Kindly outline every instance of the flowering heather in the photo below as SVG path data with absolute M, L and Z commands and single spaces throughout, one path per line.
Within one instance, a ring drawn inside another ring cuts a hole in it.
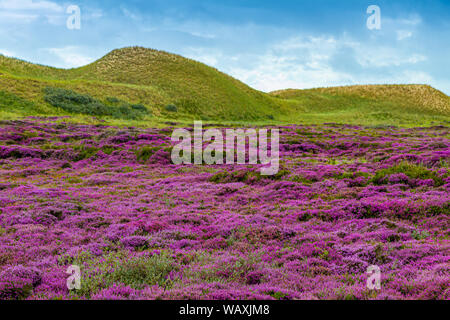
M 280 127 L 280 171 L 274 176 L 260 176 L 260 165 L 172 165 L 170 158 L 172 144 L 170 137 L 173 128 L 157 129 L 123 128 L 51 122 L 35 117 L 20 121 L 2 121 L 0 128 L 0 299 L 449 299 L 450 269 L 449 213 L 450 209 L 450 178 L 449 174 L 450 144 L 447 127 L 404 129 L 388 127 L 374 128 L 339 125 Z M 68 290 L 66 268 L 77 264 L 81 270 L 81 290 Z M 378 265 L 381 270 L 381 290 L 370 290 L 366 285 L 369 265 Z

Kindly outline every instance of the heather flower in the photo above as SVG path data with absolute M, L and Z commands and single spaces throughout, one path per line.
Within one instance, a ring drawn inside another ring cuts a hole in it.
M 128 286 L 113 284 L 112 286 L 106 289 L 101 290 L 101 291 L 93 296 L 92 297 L 93 300 L 135 300 L 139 299 L 139 291 L 131 288 Z
M 130 237 L 126 237 L 120 240 L 120 243 L 126 248 L 136 248 L 143 247 L 147 245 L 147 238 L 143 236 L 128 236 Z
M 280 127 L 280 174 L 272 177 L 258 176 L 260 166 L 222 165 L 171 165 L 170 154 L 172 128 L 118 128 L 67 123 L 49 119 L 29 118 L 19 122 L 2 123 L 0 132 L 0 299 L 415 299 L 448 299 L 449 245 L 446 228 L 450 206 L 450 176 L 447 168 L 450 144 L 445 127 L 425 128 L 371 128 L 342 125 L 305 126 L 297 125 Z M 382 292 L 366 289 L 367 267 L 376 263 L 382 270 Z M 79 291 L 66 289 L 67 266 L 80 265 L 84 287 Z M 137 156 L 140 150 L 148 151 L 139 161 Z
M 26 267 L 19 265 L 18 266 L 8 267 L 0 273 L 0 299 L 21 299 L 25 298 L 30 295 L 34 287 L 40 284 L 41 280 L 42 280 L 41 273 L 38 269 L 34 268 Z

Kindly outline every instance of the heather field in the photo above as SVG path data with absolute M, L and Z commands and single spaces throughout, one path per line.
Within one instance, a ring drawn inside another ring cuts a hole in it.
M 0 299 L 449 299 L 450 269 L 449 213 L 450 209 L 450 185 L 449 168 L 450 143 L 448 126 L 423 128 L 365 127 L 336 124 L 280 126 L 280 171 L 274 176 L 261 176 L 258 166 L 230 165 L 172 165 L 170 156 L 172 127 L 153 129 L 68 123 L 65 118 L 28 118 L 0 122 Z M 66 269 L 72 265 L 80 265 L 82 290 L 68 290 Z M 375 264 L 381 269 L 381 290 L 371 290 L 366 286 L 367 268 Z

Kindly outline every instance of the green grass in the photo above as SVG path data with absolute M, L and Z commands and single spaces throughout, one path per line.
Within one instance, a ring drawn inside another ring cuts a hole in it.
M 68 257 L 61 257 L 59 263 L 63 264 L 69 261 L 73 264 L 79 265 L 82 272 L 82 277 L 81 281 L 82 285 L 81 290 L 77 290 L 74 294 L 82 297 L 89 298 L 103 289 L 110 287 L 114 284 L 122 284 L 137 289 L 141 289 L 147 286 L 158 285 L 163 287 L 170 286 L 171 280 L 167 278 L 171 271 L 176 271 L 177 269 L 173 259 L 167 254 L 163 253 L 160 255 L 136 257 L 129 260 L 125 252 L 119 252 L 115 253 L 109 252 L 100 258 L 92 256 L 89 252 L 83 252 L 74 258 Z
M 284 99 L 290 103 L 296 110 L 292 116 L 297 122 L 318 124 L 327 122 L 370 125 L 419 126 L 425 126 L 442 124 L 448 126 L 450 113 L 450 98 L 441 92 L 429 86 L 423 85 L 374 85 L 372 86 L 355 86 L 298 90 L 291 89 L 272 92 L 272 96 Z
M 46 108 L 45 106 L 38 105 L 32 102 L 18 96 L 12 93 L 0 90 L 0 112 L 15 114 L 22 115 L 22 116 L 40 114 L 44 114 L 50 111 L 50 108 Z
M 121 126 L 161 127 L 175 121 L 180 125 L 191 124 L 194 119 L 210 123 L 237 126 L 251 123 L 255 125 L 342 123 L 374 126 L 378 125 L 413 126 L 448 125 L 450 120 L 450 97 L 428 86 L 420 85 L 400 85 L 356 86 L 302 90 L 283 90 L 268 94 L 251 88 L 243 83 L 207 65 L 169 53 L 138 47 L 131 47 L 113 51 L 95 62 L 84 67 L 66 70 L 38 65 L 0 55 L 0 119 L 12 119 L 28 116 L 71 116 L 70 121 L 84 123 L 100 123 Z M 58 88 L 54 90 L 69 90 L 75 95 L 89 97 L 93 109 L 67 99 L 54 103 L 45 92 L 47 87 Z

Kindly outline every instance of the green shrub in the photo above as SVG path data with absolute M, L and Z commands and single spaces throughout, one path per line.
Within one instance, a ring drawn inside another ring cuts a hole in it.
M 133 104 L 132 106 L 131 104 L 131 109 L 141 112 L 145 113 L 149 113 L 148 109 L 143 105 L 141 104 Z
M 84 145 L 75 145 L 77 146 L 73 146 L 73 150 L 75 151 L 77 155 L 75 157 L 74 161 L 80 161 L 86 159 L 88 159 L 92 157 L 98 153 L 99 149 L 95 147 L 92 147 Z
M 115 104 L 119 103 L 121 101 L 118 98 L 114 97 L 107 97 L 106 100 L 108 103 Z
M 427 239 L 430 235 L 429 232 L 425 231 L 420 232 L 422 231 L 413 230 L 411 234 L 414 239 L 417 240 Z
M 174 105 L 174 104 L 170 104 L 166 106 L 165 109 L 166 111 L 171 112 L 177 112 L 178 110 L 177 106 Z
M 44 90 L 44 100 L 51 105 L 55 107 L 60 108 L 70 113 L 83 114 L 102 117 L 103 116 L 110 116 L 119 119 L 137 120 L 150 113 L 144 105 L 131 105 L 125 102 L 122 102 L 119 107 L 115 105 L 121 102 L 119 99 L 112 97 L 107 97 L 105 104 L 88 95 L 80 94 L 70 90 L 60 88 L 46 87 Z
M 101 147 L 101 149 L 105 154 L 110 155 L 115 151 L 116 151 L 116 147 L 112 145 L 105 145 Z
M 433 179 L 435 186 L 440 186 L 444 184 L 442 177 L 438 177 L 437 173 L 421 165 L 414 164 L 406 161 L 399 164 L 386 169 L 384 169 L 377 171 L 371 181 L 377 185 L 381 185 L 386 183 L 388 177 L 392 174 L 402 173 L 412 179 Z
M 145 146 L 135 151 L 135 154 L 138 162 L 140 162 L 144 163 L 148 161 L 152 155 L 156 153 L 160 148 L 156 147 L 153 147 Z

